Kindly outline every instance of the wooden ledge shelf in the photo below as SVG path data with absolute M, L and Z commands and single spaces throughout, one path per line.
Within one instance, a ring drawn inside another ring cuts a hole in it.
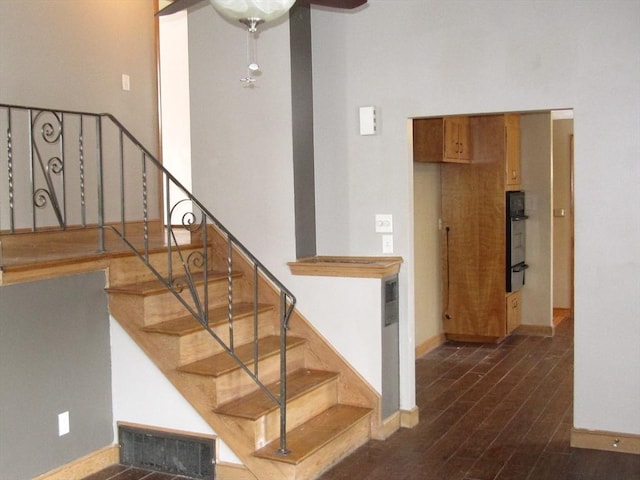
M 402 257 L 361 257 L 339 256 L 315 256 L 300 259 L 294 262 L 289 262 L 288 264 L 293 275 L 350 277 L 367 278 L 383 278 L 397 274 L 403 261 Z

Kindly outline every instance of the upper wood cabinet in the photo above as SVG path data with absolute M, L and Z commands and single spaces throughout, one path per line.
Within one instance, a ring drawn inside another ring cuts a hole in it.
M 520 144 L 520 118 L 519 114 L 505 114 L 505 190 L 519 190 L 521 182 Z
M 472 159 L 471 131 L 469 117 L 463 116 L 449 116 L 451 117 L 423 118 L 413 120 L 413 144 L 414 162 L 437 162 L 470 163 Z

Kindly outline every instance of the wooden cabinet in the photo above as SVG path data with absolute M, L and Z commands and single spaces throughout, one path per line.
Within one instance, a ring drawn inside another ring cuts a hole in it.
M 463 341 L 494 342 L 503 338 L 515 327 L 510 327 L 519 317 L 519 311 L 504 307 L 507 296 L 505 281 L 506 257 L 506 199 L 505 192 L 509 187 L 505 176 L 509 154 L 519 157 L 519 132 L 517 126 L 517 116 L 505 115 L 483 115 L 469 117 L 470 127 L 473 137 L 473 162 L 466 164 L 445 163 L 441 165 L 442 241 L 443 328 L 448 339 Z
M 505 186 L 506 190 L 520 190 L 521 178 L 520 153 L 520 118 L 519 114 L 507 114 L 505 117 L 505 153 L 506 157 L 505 166 Z
M 521 293 L 518 291 L 510 293 L 506 294 L 506 326 L 507 334 L 511 333 L 520 325 L 521 321 Z
M 472 147 L 470 121 L 468 116 L 452 116 L 446 117 L 413 119 L 413 142 L 414 162 L 434 162 L 470 163 L 472 158 Z

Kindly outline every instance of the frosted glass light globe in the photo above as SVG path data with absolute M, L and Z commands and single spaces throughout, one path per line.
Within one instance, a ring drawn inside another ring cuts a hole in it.
M 267 22 L 274 20 L 286 14 L 296 1 L 294 0 L 209 0 L 212 5 L 220 14 L 228 19 L 237 21 L 245 19 L 258 19 Z

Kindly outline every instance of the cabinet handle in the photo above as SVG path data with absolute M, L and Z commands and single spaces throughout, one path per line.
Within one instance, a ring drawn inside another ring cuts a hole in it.
M 463 143 L 461 142 L 459 143 L 460 147 L 459 153 L 462 154 L 463 152 Z
M 515 179 L 517 178 L 517 174 L 516 170 L 512 170 L 512 178 Z

